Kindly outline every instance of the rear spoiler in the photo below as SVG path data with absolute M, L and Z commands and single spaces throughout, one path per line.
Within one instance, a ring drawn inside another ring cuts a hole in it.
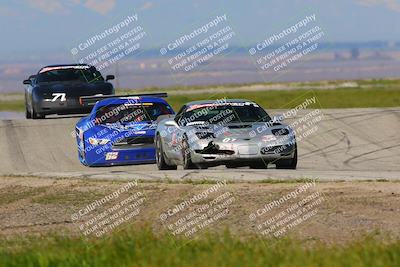
M 94 106 L 97 102 L 104 99 L 113 98 L 122 98 L 141 97 L 146 97 L 144 96 L 155 97 L 164 98 L 168 97 L 167 93 L 146 93 L 148 94 L 144 94 L 124 95 L 103 95 L 87 96 L 83 96 L 79 98 L 79 101 L 82 106 L 86 107 L 90 106 Z

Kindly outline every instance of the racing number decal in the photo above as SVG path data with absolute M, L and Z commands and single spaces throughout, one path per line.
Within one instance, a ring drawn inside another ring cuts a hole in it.
M 59 100 L 63 102 L 66 101 L 66 93 L 54 93 L 52 94 L 53 98 L 51 101 L 54 102 L 59 98 L 61 99 Z
M 105 161 L 106 160 L 114 160 L 118 158 L 118 152 L 110 152 L 106 153 Z

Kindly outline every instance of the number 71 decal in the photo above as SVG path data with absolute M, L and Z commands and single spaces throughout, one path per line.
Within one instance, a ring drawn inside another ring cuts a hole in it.
M 66 93 L 54 93 L 52 94 L 53 98 L 51 101 L 54 102 L 59 98 L 61 99 L 59 100 L 63 102 L 66 101 Z

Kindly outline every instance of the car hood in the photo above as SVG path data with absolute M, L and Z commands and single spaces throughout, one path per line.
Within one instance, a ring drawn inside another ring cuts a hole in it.
M 292 131 L 288 126 L 280 123 L 275 123 L 271 124 L 266 122 L 258 122 L 254 123 L 235 123 L 223 125 L 212 124 L 207 126 L 203 125 L 189 126 L 191 128 L 196 132 L 212 132 L 217 139 L 229 137 L 236 138 L 245 139 L 264 138 L 264 136 L 273 135 L 279 135 L 281 132 L 278 132 L 282 129 L 286 129 L 288 131 L 282 130 L 282 133 L 287 133 L 281 135 L 286 135 Z
M 91 137 L 95 138 L 108 139 L 114 141 L 112 142 L 119 140 L 123 140 L 127 138 L 138 137 L 154 137 L 155 131 L 155 125 L 150 123 L 131 123 L 123 125 L 119 124 L 105 124 L 97 125 L 92 128 L 87 132 L 86 137 Z
M 111 124 L 104 124 L 98 125 L 99 129 L 100 130 L 105 129 L 112 130 L 120 132 L 140 132 L 152 130 L 154 131 L 156 127 L 156 125 L 150 122 L 143 122 L 139 123 L 133 123 L 119 124 L 115 123 Z

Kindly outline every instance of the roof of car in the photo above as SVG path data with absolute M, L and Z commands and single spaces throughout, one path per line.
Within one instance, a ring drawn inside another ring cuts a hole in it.
M 212 104 L 217 103 L 221 104 L 226 103 L 241 103 L 250 102 L 254 103 L 254 101 L 252 101 L 245 99 L 216 99 L 214 100 L 203 100 L 193 101 L 186 104 L 186 106 L 196 105 L 203 104 Z
M 46 66 L 42 68 L 39 70 L 39 74 L 45 72 L 52 70 L 65 69 L 76 68 L 87 69 L 94 68 L 93 66 L 86 64 L 62 64 L 58 65 L 52 65 Z
M 61 64 L 51 65 L 45 66 L 42 68 L 53 67 L 61 67 L 72 66 L 70 67 L 77 66 L 86 66 L 91 67 L 91 65 L 85 64 L 79 64 L 75 63 L 77 64 Z

